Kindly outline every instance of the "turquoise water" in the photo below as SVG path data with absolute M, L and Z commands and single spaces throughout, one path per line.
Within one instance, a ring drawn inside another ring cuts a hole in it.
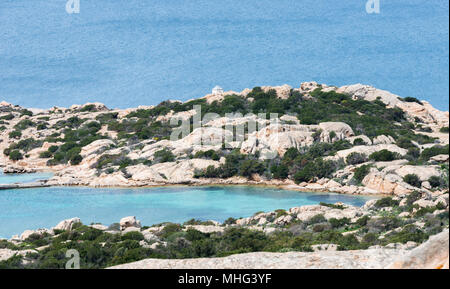
M 80 0 L 81 10 L 79 14 L 68 15 L 65 10 L 66 0 L 0 0 L 0 99 L 30 107 L 68 106 L 93 101 L 103 102 L 111 107 L 133 107 L 158 103 L 166 99 L 188 99 L 205 95 L 216 85 L 237 91 L 259 85 L 280 85 L 285 83 L 298 87 L 300 82 L 312 80 L 338 86 L 356 83 L 366 83 L 404 96 L 410 96 L 428 100 L 439 109 L 448 109 L 449 81 L 449 0 L 380 0 L 382 13 L 369 15 L 365 11 L 366 0 L 331 1 L 327 0 L 194 0 L 187 1 L 173 0 Z
M 51 173 L 43 173 L 23 174 L 4 174 L 0 171 L 0 185 L 5 184 L 22 183 L 35 182 L 33 181 L 43 180 L 51 178 L 53 174 Z
M 370 197 L 332 194 L 306 193 L 268 188 L 238 186 L 236 187 L 177 187 L 126 189 L 109 189 L 75 188 L 59 187 L 0 191 L 0 237 L 8 238 L 15 234 L 19 234 L 27 229 L 48 228 L 54 226 L 61 220 L 78 216 L 86 225 L 96 221 L 107 225 L 117 222 L 123 217 L 132 215 L 137 217 L 145 226 L 168 221 L 175 222 L 183 222 L 193 218 L 204 220 L 212 220 L 223 221 L 229 217 L 248 217 L 259 211 L 268 211 L 324 202 L 330 203 L 341 202 L 359 206 L 363 205 Z

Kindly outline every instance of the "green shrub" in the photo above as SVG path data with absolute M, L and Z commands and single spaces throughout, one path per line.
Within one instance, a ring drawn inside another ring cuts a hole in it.
M 70 164 L 72 165 L 76 165 L 80 164 L 83 159 L 81 155 L 80 154 L 76 154 L 70 157 Z
M 14 139 L 19 139 L 22 135 L 23 134 L 19 131 L 15 130 L 16 131 L 11 131 L 9 134 L 9 138 Z
M 14 128 L 19 131 L 27 129 L 29 127 L 33 127 L 35 125 L 31 120 L 25 119 L 26 120 L 22 120 L 15 125 Z
M 400 158 L 400 155 L 397 153 L 389 151 L 390 150 L 383 149 L 383 150 L 376 152 L 372 153 L 369 157 L 369 159 L 379 162 L 388 161 L 392 161 Z
M 366 145 L 366 142 L 361 138 L 357 138 L 353 141 L 353 145 L 356 146 Z
M 316 215 L 309 219 L 306 223 L 310 225 L 314 224 L 327 222 L 327 219 L 323 216 L 325 215 L 319 214 L 317 215 Z
M 355 169 L 354 175 L 354 179 L 359 183 L 361 183 L 365 177 L 369 174 L 371 167 L 371 165 L 363 165 Z
M 220 154 L 217 152 L 213 150 L 209 150 L 207 151 L 198 151 L 194 156 L 194 158 L 198 158 L 211 159 L 216 161 L 220 160 Z
M 440 132 L 443 133 L 449 133 L 449 127 L 442 127 L 441 129 L 440 127 Z
M 1 115 L 0 120 L 10 120 L 14 119 L 15 116 L 12 114 L 8 114 L 6 115 L 2 116 Z
M 399 205 L 399 201 L 395 200 L 391 197 L 387 197 L 380 199 L 373 205 L 377 208 L 390 207 L 394 207 Z
M 441 178 L 437 176 L 431 176 L 428 180 L 428 181 L 430 184 L 432 188 L 436 188 L 441 186 L 442 185 L 441 180 Z
M 271 171 L 273 175 L 273 178 L 278 179 L 284 179 L 288 178 L 289 172 L 289 167 L 283 164 L 278 164 L 280 165 L 274 165 L 271 167 Z
M 155 152 L 154 157 L 155 162 L 159 163 L 172 162 L 175 160 L 175 157 L 172 152 L 167 149 L 162 149 L 162 150 Z
M 346 159 L 347 164 L 354 165 L 355 165 L 367 162 L 368 160 L 367 156 L 364 154 L 356 152 L 352 152 L 354 153 L 349 154 Z
M 55 145 L 51 146 L 50 146 L 48 150 L 49 152 L 54 153 L 59 149 L 59 147 Z
M 423 103 L 419 100 L 417 98 L 411 97 L 406 97 L 402 99 L 400 97 L 400 99 L 406 102 L 413 102 L 417 103 L 421 105 L 423 105 Z
M 415 174 L 408 174 L 403 177 L 403 181 L 407 183 L 412 186 L 421 188 L 421 182 L 419 177 Z
M 20 160 L 23 159 L 23 156 L 21 152 L 17 150 L 14 150 L 9 153 L 9 158 L 14 161 Z
M 332 218 L 327 221 L 331 224 L 332 228 L 339 228 L 347 225 L 351 223 L 351 220 L 349 218 L 345 218 L 339 219 Z
M 131 231 L 133 232 L 128 232 L 122 235 L 121 238 L 123 241 L 126 240 L 134 240 L 139 241 L 144 240 L 144 238 L 143 234 L 137 231 Z
M 265 170 L 265 168 L 264 164 L 257 160 L 244 160 L 240 166 L 240 174 L 245 177 L 250 177 L 254 174 L 263 174 Z
M 437 155 L 446 154 L 448 155 L 449 153 L 449 145 L 444 146 L 438 145 L 436 145 L 430 148 L 427 148 L 423 150 L 419 158 L 425 161 L 429 160 L 432 157 Z
M 49 151 L 43 151 L 45 152 L 41 152 L 39 155 L 40 158 L 50 158 L 54 155 Z

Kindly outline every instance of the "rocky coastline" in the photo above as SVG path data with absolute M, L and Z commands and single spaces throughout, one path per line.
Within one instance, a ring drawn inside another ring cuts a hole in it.
M 381 197 L 360 208 L 339 204 L 324 204 L 260 213 L 252 217 L 221 223 L 195 221 L 183 224 L 163 224 L 144 227 L 133 217 L 127 217 L 115 226 L 83 225 L 78 218 L 63 221 L 54 228 L 26 232 L 9 240 L 0 240 L 0 267 L 60 268 L 65 262 L 60 249 L 71 244 L 102 258 L 85 259 L 85 268 L 103 268 L 148 259 L 197 259 L 193 261 L 155 262 L 162 267 L 180 267 L 198 264 L 198 258 L 207 257 L 219 267 L 243 261 L 240 256 L 254 266 L 251 260 L 264 256 L 273 259 L 268 252 L 294 258 L 336 260 L 349 256 L 344 266 L 361 268 L 365 265 L 353 263 L 352 258 L 379 260 L 369 262 L 366 267 L 376 268 L 417 266 L 411 260 L 400 263 L 397 259 L 379 263 L 384 250 L 398 250 L 392 254 L 401 259 L 418 248 L 439 233 L 448 236 L 449 113 L 435 109 L 428 102 L 410 97 L 403 98 L 389 92 L 360 84 L 338 87 L 308 81 L 295 88 L 287 86 L 257 87 L 239 92 L 221 92 L 185 102 L 167 101 L 155 106 L 145 106 L 129 109 L 110 109 L 100 103 L 90 103 L 67 108 L 29 109 L 3 102 L 0 103 L 0 165 L 5 173 L 53 172 L 51 179 L 27 184 L 0 185 L 0 189 L 49 186 L 128 187 L 239 185 L 268 186 L 291 190 L 359 195 L 376 195 Z M 448 245 L 446 259 L 440 255 L 426 264 L 429 268 L 448 267 Z M 248 243 L 236 245 L 234 236 L 250 239 Z M 148 267 L 152 261 L 143 261 L 136 266 Z M 185 125 L 180 127 L 172 125 L 173 118 Z M 278 117 L 267 119 L 268 113 L 276 113 Z M 199 127 L 193 125 L 196 118 L 201 118 Z M 311 269 L 321 265 L 310 264 Z M 338 263 L 329 267 L 338 268 Z M 174 137 L 179 128 L 181 133 Z

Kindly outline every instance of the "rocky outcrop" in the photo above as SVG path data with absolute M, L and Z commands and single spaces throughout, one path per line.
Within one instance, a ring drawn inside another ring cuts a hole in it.
M 392 269 L 449 269 L 449 231 L 445 229 L 445 231 L 437 235 L 430 237 L 429 240 L 405 255 L 400 257 L 387 266 L 387 268 Z
M 135 216 L 128 216 L 130 217 L 125 217 L 120 220 L 120 230 L 123 231 L 129 228 L 141 228 L 141 222 L 137 220 Z
M 369 101 L 373 101 L 379 99 L 391 107 L 398 107 L 405 111 L 409 116 L 413 118 L 417 117 L 427 124 L 436 125 L 437 128 L 444 127 L 449 125 L 449 112 L 440 111 L 434 108 L 427 102 L 422 100 L 421 104 L 414 102 L 406 102 L 400 97 L 387 91 L 379 89 L 366 85 L 359 84 L 350 85 L 341 87 L 336 90 L 339 93 L 344 93 L 349 95 L 356 99 L 364 99 Z
M 355 146 L 349 149 L 338 151 L 335 158 L 341 158 L 346 159 L 346 157 L 350 154 L 355 152 L 363 154 L 367 156 L 375 152 L 383 150 L 387 150 L 392 152 L 397 153 L 403 156 L 407 154 L 407 150 L 399 147 L 397 145 L 393 144 L 379 144 L 375 145 L 367 146 L 368 145 Z
M 61 221 L 61 222 L 54 227 L 53 226 L 53 230 L 69 231 L 72 230 L 73 226 L 76 224 L 82 223 L 81 222 L 80 218 L 74 217 L 76 218 L 73 218 Z
M 380 172 L 376 172 L 372 171 L 363 179 L 362 184 L 367 188 L 374 190 L 383 194 L 390 194 L 399 195 L 408 194 L 414 190 L 415 188 L 405 183 L 398 175 L 394 174 L 385 174 Z
M 398 258 L 405 254 L 405 251 L 389 249 L 370 249 L 372 250 L 350 251 L 319 251 L 312 253 L 302 253 L 298 252 L 282 253 L 271 253 L 263 252 L 240 254 L 222 258 L 206 258 L 175 260 L 147 259 L 140 261 L 112 267 L 109 269 L 378 269 L 385 268 L 393 259 Z

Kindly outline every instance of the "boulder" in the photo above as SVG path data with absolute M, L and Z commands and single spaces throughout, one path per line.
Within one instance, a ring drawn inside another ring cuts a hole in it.
M 72 230 L 72 229 L 75 224 L 77 224 L 81 223 L 81 222 L 80 218 L 75 217 L 70 219 L 64 220 L 59 223 L 54 227 L 53 226 L 53 230 L 57 230 L 68 231 Z
M 408 254 L 399 258 L 386 267 L 392 269 L 449 269 L 449 232 L 448 229 L 437 235 L 433 236 L 426 242 L 414 249 Z
M 449 161 L 449 155 L 445 155 L 444 154 L 440 155 L 437 155 L 430 158 L 430 161 L 438 162 L 440 163 L 444 163 Z
M 134 216 L 128 216 L 130 217 L 125 217 L 120 220 L 120 230 L 123 231 L 128 228 L 131 227 L 137 228 L 141 228 L 141 224 L 140 221 L 136 220 L 136 217 Z

